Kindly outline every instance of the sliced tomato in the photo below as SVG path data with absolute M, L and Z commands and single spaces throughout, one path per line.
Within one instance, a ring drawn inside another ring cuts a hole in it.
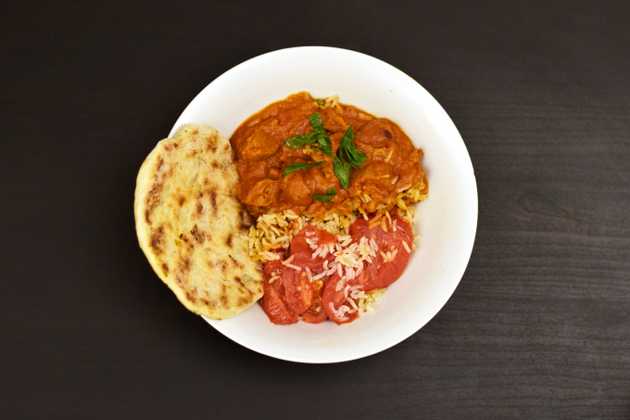
M 285 306 L 293 315 L 298 316 L 305 312 L 312 304 L 313 298 L 313 292 L 311 284 L 304 271 L 298 271 L 290 267 L 285 266 L 279 261 L 273 261 L 265 264 L 263 269 L 267 283 L 272 277 L 276 278 L 269 286 L 274 290 Z
M 395 232 L 391 225 L 385 232 L 380 223 L 370 228 L 368 220 L 360 219 L 356 220 L 350 227 L 350 233 L 354 241 L 359 241 L 361 237 L 375 240 L 379 250 L 373 264 L 368 264 L 365 268 L 367 279 L 364 286 L 366 291 L 374 289 L 387 287 L 401 276 L 409 261 L 410 255 L 403 243 L 407 243 L 407 247 L 411 247 L 413 243 L 413 236 L 411 228 L 408 222 L 397 216 L 392 219 L 392 225 L 395 221 L 397 227 Z M 394 257 L 386 261 L 383 255 L 393 251 Z
M 302 315 L 302 320 L 305 322 L 314 324 L 323 322 L 328 318 L 321 304 L 317 307 L 312 307 Z
M 271 321 L 278 324 L 287 324 L 296 322 L 301 317 L 306 322 L 316 323 L 323 322 L 327 317 L 338 324 L 351 322 L 358 317 L 357 305 L 345 292 L 346 286 L 340 287 L 341 278 L 336 274 L 328 279 L 321 279 L 325 282 L 322 289 L 321 282 L 311 282 L 307 274 L 309 270 L 314 275 L 322 271 L 324 262 L 333 260 L 333 255 L 313 257 L 314 247 L 337 242 L 335 236 L 312 226 L 307 226 L 293 238 L 290 245 L 291 257 L 286 266 L 279 261 L 268 262 L 264 267 L 265 278 L 262 305 Z M 392 227 L 385 229 L 379 224 L 370 228 L 369 222 L 359 218 L 350 228 L 350 233 L 354 241 L 359 241 L 362 236 L 375 241 L 379 249 L 372 264 L 366 264 L 361 274 L 349 281 L 349 285 L 355 289 L 367 291 L 388 286 L 400 277 L 409 261 L 410 255 L 407 250 L 412 244 L 413 238 L 411 226 L 400 217 L 395 217 L 396 231 Z M 268 282 L 273 276 L 274 282 Z
M 268 279 L 273 276 L 274 272 L 275 272 L 279 274 L 284 266 L 283 266 L 279 260 L 273 260 L 275 261 L 270 261 L 265 263 L 263 267 L 263 272 L 264 276 Z
M 321 323 L 327 319 L 326 311 L 325 313 L 322 303 L 321 297 L 318 296 L 318 299 L 316 299 L 316 303 L 313 304 L 302 316 L 303 321 L 310 323 Z
M 325 312 L 329 319 L 338 324 L 348 323 L 351 322 L 358 317 L 358 311 L 353 308 L 346 299 L 344 292 L 344 287 L 338 286 L 339 282 L 343 281 L 338 275 L 334 275 L 326 282 L 322 297 L 322 304 Z M 344 314 L 340 314 L 339 310 L 344 306 L 351 310 Z
M 404 271 L 409 261 L 410 255 L 400 248 L 393 260 L 381 264 L 377 275 L 369 285 L 369 290 L 387 287 L 399 278 Z
M 291 254 L 303 252 L 310 254 L 312 254 L 313 250 L 307 240 L 308 237 L 318 244 L 334 244 L 336 240 L 335 236 L 324 230 L 315 227 L 311 225 L 307 225 L 296 235 L 294 237 L 291 242 L 290 247 Z
M 313 294 L 313 298 L 312 303 L 310 307 L 302 316 L 303 321 L 310 323 L 319 323 L 325 321 L 327 317 L 322 304 L 321 294 L 323 290 L 323 281 L 319 280 L 311 283 Z
M 313 291 L 310 283 L 304 271 L 299 272 L 291 268 L 286 268 L 283 272 L 281 280 L 284 287 L 284 292 L 283 299 L 291 311 L 296 315 L 300 315 L 307 311 L 311 305 L 313 300 Z
M 290 252 L 293 257 L 292 264 L 304 268 L 308 267 L 311 272 L 316 273 L 321 271 L 324 260 L 330 258 L 323 258 L 318 256 L 313 258 L 312 256 L 315 251 L 307 241 L 311 241 L 316 246 L 320 246 L 326 244 L 335 244 L 336 240 L 335 236 L 321 229 L 316 228 L 310 225 L 306 225 L 292 240 L 290 246 Z
M 261 301 L 261 305 L 264 311 L 272 323 L 277 324 L 291 324 L 298 321 L 298 317 L 291 311 L 287 307 L 281 298 L 277 290 L 265 279 L 263 286 L 264 295 Z

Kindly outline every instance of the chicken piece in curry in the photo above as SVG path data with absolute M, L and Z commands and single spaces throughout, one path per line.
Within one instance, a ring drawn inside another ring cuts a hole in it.
M 393 206 L 398 192 L 420 185 L 425 191 L 427 187 L 425 174 L 421 163 L 423 152 L 414 146 L 409 138 L 397 124 L 386 118 L 378 118 L 358 108 L 331 100 L 314 99 L 309 93 L 301 92 L 269 105 L 243 122 L 234 133 L 230 140 L 236 155 L 236 163 L 239 175 L 238 198 L 254 216 L 269 212 L 291 209 L 299 214 L 320 215 L 332 210 L 343 213 L 352 211 L 360 207 L 369 213 Z

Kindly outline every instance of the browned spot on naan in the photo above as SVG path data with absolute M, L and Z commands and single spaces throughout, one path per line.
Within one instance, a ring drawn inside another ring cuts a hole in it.
M 213 189 L 211 189 L 209 193 L 210 195 L 210 200 L 214 215 L 217 211 L 217 194 L 215 190 Z
M 164 228 L 165 227 L 161 226 L 160 227 L 152 232 L 150 240 L 150 245 L 154 252 L 159 255 L 163 252 L 162 246 L 163 246 L 162 242 L 164 234 Z
M 227 292 L 225 284 L 222 284 L 221 287 L 221 295 L 220 299 L 223 306 L 226 307 L 227 307 L 228 302 L 227 297 Z
M 204 232 L 200 231 L 197 226 L 195 224 L 190 233 L 195 240 L 196 241 L 200 244 L 204 242 L 205 238 Z
M 163 188 L 163 182 L 158 181 L 153 184 L 147 196 L 146 200 L 145 219 L 148 224 L 152 223 L 151 222 L 151 215 L 155 208 L 160 202 L 160 195 Z
M 186 297 L 190 302 L 195 303 L 196 303 L 197 297 L 196 295 L 196 291 L 192 291 L 188 290 L 186 292 Z
M 244 265 L 233 257 L 231 254 L 228 254 L 228 256 L 233 265 L 239 269 L 244 269 Z
M 234 279 L 239 285 L 241 290 L 245 290 L 247 292 L 247 296 L 249 296 L 252 294 L 250 290 L 244 284 L 239 276 L 235 276 Z
M 189 257 L 182 257 L 179 262 L 178 267 L 179 272 L 184 274 L 190 271 L 191 264 L 190 259 Z

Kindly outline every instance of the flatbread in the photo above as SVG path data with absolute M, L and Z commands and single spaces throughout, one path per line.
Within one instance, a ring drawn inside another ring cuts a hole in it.
M 134 208 L 137 235 L 141 247 L 155 272 L 174 293 L 184 306 L 195 313 L 215 319 L 224 319 L 240 313 L 257 301 L 262 295 L 262 276 L 259 266 L 248 256 L 248 236 L 249 216 L 237 200 L 235 193 L 238 175 L 232 160 L 232 151 L 229 141 L 221 137 L 215 128 L 199 125 L 185 125 L 178 129 L 174 136 L 160 141 L 142 164 L 137 177 Z

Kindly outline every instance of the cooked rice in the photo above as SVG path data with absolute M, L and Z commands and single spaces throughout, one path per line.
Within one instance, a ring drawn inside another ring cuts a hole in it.
M 356 219 L 355 213 L 342 214 L 331 212 L 320 218 L 307 215 L 299 215 L 290 209 L 281 212 L 269 213 L 259 216 L 254 226 L 249 229 L 249 254 L 256 260 L 262 262 L 281 259 L 277 251 L 283 252 L 288 249 L 291 239 L 309 223 L 334 235 L 348 236 L 349 228 Z M 386 228 L 391 225 L 391 219 L 390 210 L 395 209 L 402 218 L 413 224 L 415 206 L 412 205 L 427 198 L 428 192 L 426 180 L 422 179 L 417 185 L 400 191 L 395 198 L 392 203 L 382 205 L 370 219 L 371 224 L 380 224 Z M 356 199 L 354 208 L 358 214 L 368 220 L 368 214 L 365 208 L 365 204 L 372 200 L 364 193 L 361 199 Z M 334 249 L 328 250 L 314 248 L 319 253 L 334 252 Z M 309 246 L 313 247 L 308 239 Z
M 357 305 L 359 309 L 360 313 L 364 313 L 371 312 L 379 299 L 382 297 L 386 290 L 386 288 L 380 289 L 374 289 L 365 293 L 357 298 Z
M 249 229 L 249 253 L 255 260 L 263 262 L 279 258 L 276 251 L 282 251 L 288 249 L 291 239 L 309 223 L 334 235 L 348 235 L 349 226 L 353 223 L 356 218 L 353 214 L 345 214 L 329 213 L 322 218 L 318 218 L 304 215 L 300 216 L 291 210 L 287 210 L 277 213 L 269 213 L 259 216 L 254 226 Z
M 418 184 L 412 187 L 399 192 L 395 199 L 395 203 L 399 215 L 404 219 L 413 224 L 413 220 L 415 211 L 415 204 L 424 200 L 428 197 L 428 185 L 425 178 L 422 178 Z
M 335 108 L 340 107 L 339 100 L 339 96 L 337 95 L 333 95 L 335 96 L 331 96 L 323 98 L 319 98 L 315 100 L 320 109 L 331 108 Z

